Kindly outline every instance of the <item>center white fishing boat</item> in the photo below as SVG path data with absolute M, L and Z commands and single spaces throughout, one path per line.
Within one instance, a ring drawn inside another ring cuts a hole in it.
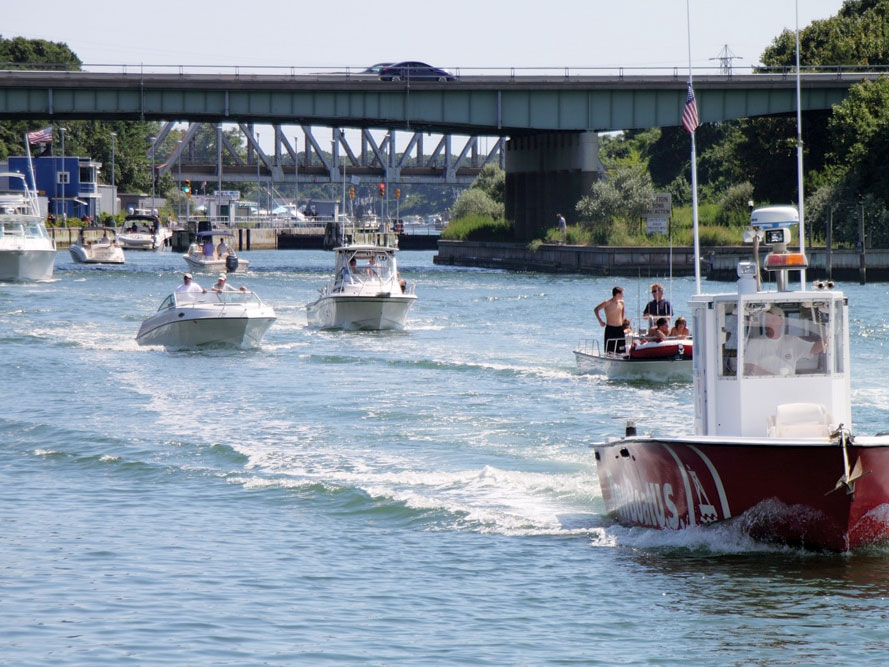
M 603 374 L 610 379 L 623 380 L 644 380 L 656 382 L 692 381 L 693 338 L 669 338 L 660 341 L 647 339 L 636 334 L 629 334 L 624 339 L 610 339 L 607 350 L 602 351 L 597 339 L 581 339 L 574 351 L 578 370 L 582 373 Z
M 232 232 L 224 230 L 214 230 L 198 232 L 195 239 L 183 257 L 190 268 L 197 272 L 221 273 L 219 272 L 240 273 L 246 272 L 249 267 L 249 261 L 238 256 L 232 245 L 234 236 Z M 218 251 L 218 241 L 227 241 L 221 256 Z
M 36 192 L 28 186 L 26 179 L 22 174 L 13 172 L 0 173 L 0 281 L 36 281 L 51 280 L 53 273 L 56 250 L 54 241 L 49 236 L 39 209 Z
M 889 436 L 854 434 L 851 413 L 849 319 L 847 298 L 828 282 L 794 291 L 789 288 L 788 271 L 806 269 L 804 253 L 787 251 L 791 227 L 799 222 L 795 207 L 758 208 L 751 215 L 754 262 L 740 262 L 736 292 L 693 296 L 691 302 L 697 350 L 694 356 L 694 434 L 686 436 L 637 435 L 635 424 L 629 423 L 624 437 L 593 446 L 606 510 L 622 523 L 657 528 L 681 529 L 730 520 L 751 536 L 801 546 L 845 551 L 889 539 Z M 761 238 L 774 249 L 764 260 L 765 269 L 777 273 L 776 291 L 761 289 L 756 249 Z
M 125 253 L 116 241 L 116 230 L 112 228 L 104 228 L 104 233 L 102 238 L 96 241 L 85 241 L 83 229 L 80 233 L 76 242 L 68 248 L 72 258 L 76 263 L 93 264 L 125 264 Z
M 117 234 L 118 245 L 127 250 L 137 250 L 156 251 L 161 250 L 168 245 L 172 235 L 172 230 L 167 226 L 162 224 L 156 212 L 143 209 L 136 210 L 131 208 L 125 219 L 123 226 Z
M 397 234 L 367 227 L 355 227 L 350 230 L 344 243 L 335 249 L 335 274 L 316 300 L 307 305 L 307 318 L 309 325 L 327 329 L 380 330 L 403 330 L 409 310 L 417 298 L 413 286 L 400 279 L 396 265 Z
M 174 292 L 164 300 L 156 313 L 142 323 L 136 338 L 138 345 L 159 345 L 171 348 L 187 348 L 205 345 L 217 345 L 247 348 L 259 346 L 264 335 L 276 318 L 273 308 L 265 304 L 255 292 L 242 291 Z

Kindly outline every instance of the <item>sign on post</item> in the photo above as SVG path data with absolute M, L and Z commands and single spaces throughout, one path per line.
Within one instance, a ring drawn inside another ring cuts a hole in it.
M 660 234 L 667 234 L 668 230 L 668 223 L 672 211 L 671 200 L 672 198 L 670 193 L 656 193 L 655 200 L 646 215 L 647 223 L 647 232 L 649 235 Z

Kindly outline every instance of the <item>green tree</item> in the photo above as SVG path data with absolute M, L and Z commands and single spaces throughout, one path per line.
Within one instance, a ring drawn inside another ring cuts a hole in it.
M 493 202 L 501 204 L 505 203 L 505 184 L 506 178 L 504 170 L 500 168 L 498 164 L 490 163 L 483 167 L 470 188 L 478 189 L 484 192 Z
M 625 235 L 641 218 L 650 208 L 654 201 L 655 191 L 650 177 L 646 169 L 640 164 L 629 164 L 610 170 L 605 177 L 592 185 L 589 195 L 582 197 L 576 206 L 581 226 L 590 230 L 595 243 L 606 243 L 616 235 Z
M 452 210 L 452 217 L 456 219 L 465 218 L 473 216 L 484 216 L 494 219 L 502 218 L 504 214 L 504 207 L 502 203 L 495 202 L 485 191 L 480 188 L 471 187 L 463 192 L 457 199 Z

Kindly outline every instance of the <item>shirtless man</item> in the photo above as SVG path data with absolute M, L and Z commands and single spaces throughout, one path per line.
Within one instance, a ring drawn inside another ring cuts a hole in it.
M 623 298 L 623 291 L 621 287 L 615 286 L 612 290 L 612 298 L 604 301 L 594 308 L 594 313 L 600 325 L 605 327 L 604 338 L 604 348 L 606 352 L 622 352 L 623 342 L 625 336 L 623 322 L 625 318 L 625 312 Z M 618 340 L 619 342 L 609 347 L 609 340 Z M 600 314 L 600 310 L 604 310 L 605 320 Z

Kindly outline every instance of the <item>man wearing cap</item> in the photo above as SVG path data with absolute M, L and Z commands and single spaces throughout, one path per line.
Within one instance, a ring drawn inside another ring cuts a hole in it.
M 194 295 L 198 293 L 206 293 L 206 290 L 204 289 L 194 281 L 191 273 L 183 273 L 183 283 L 178 286 L 175 291 L 178 294 L 185 294 L 190 295 L 185 298 L 194 298 Z
M 784 310 L 774 304 L 763 314 L 762 327 L 765 335 L 748 338 L 744 354 L 744 365 L 745 375 L 795 375 L 797 371 L 797 362 L 801 359 L 808 359 L 824 351 L 822 340 L 812 341 L 787 332 Z
M 227 275 L 228 274 L 224 273 L 219 274 L 217 282 L 213 285 L 211 289 L 215 292 L 230 292 L 239 291 L 227 283 Z M 246 291 L 246 287 L 242 285 L 240 288 L 240 291 Z

